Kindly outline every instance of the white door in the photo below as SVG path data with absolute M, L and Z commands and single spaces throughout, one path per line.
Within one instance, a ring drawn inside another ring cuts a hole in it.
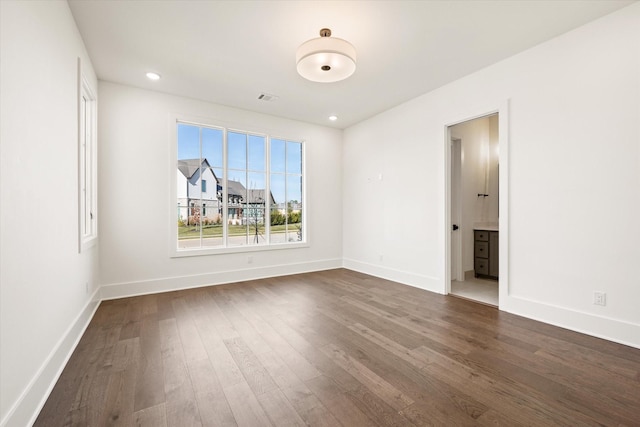
M 461 140 L 451 138 L 451 222 L 452 226 L 451 235 L 451 280 L 464 281 L 464 274 L 462 266 L 462 232 L 459 227 L 462 218 L 461 187 Z

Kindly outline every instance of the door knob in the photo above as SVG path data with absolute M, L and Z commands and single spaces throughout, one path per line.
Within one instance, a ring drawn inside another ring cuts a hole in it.
M 453 231 L 460 229 L 459 228 L 459 226 L 455 224 L 452 225 Z

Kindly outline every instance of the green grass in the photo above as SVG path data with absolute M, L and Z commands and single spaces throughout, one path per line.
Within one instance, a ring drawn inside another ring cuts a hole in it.
M 178 239 L 181 240 L 183 239 L 200 238 L 200 231 L 198 226 L 178 226 Z M 222 237 L 223 228 L 222 225 L 204 225 L 202 231 L 202 237 Z M 247 226 L 229 225 L 228 230 L 229 236 L 241 236 L 246 235 L 247 230 Z M 285 225 L 270 226 L 271 233 L 285 233 Z M 289 224 L 289 231 L 296 231 L 299 224 Z M 264 234 L 265 230 L 264 225 L 258 225 L 258 233 Z M 249 226 L 249 234 L 255 233 L 255 226 Z

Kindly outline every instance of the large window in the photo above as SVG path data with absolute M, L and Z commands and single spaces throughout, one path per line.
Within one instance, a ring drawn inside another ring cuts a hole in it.
M 79 253 L 94 245 L 97 238 L 97 138 L 96 133 L 97 119 L 95 94 L 79 68 L 78 131 L 78 203 Z
M 176 174 L 177 240 L 176 247 L 179 253 L 196 253 L 206 250 L 268 247 L 274 245 L 288 245 L 304 242 L 303 201 L 303 142 L 272 138 L 267 135 L 177 121 L 176 138 Z

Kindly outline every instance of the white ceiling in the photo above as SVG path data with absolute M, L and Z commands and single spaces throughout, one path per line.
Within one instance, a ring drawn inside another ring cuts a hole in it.
M 630 4 L 632 0 L 602 0 L 396 1 L 115 1 L 69 0 L 70 7 L 88 50 L 99 79 L 313 123 L 340 128 L 346 127 Z M 322 27 L 331 28 L 333 36 L 349 40 L 356 47 L 358 60 L 356 72 L 349 79 L 334 83 L 314 83 L 303 79 L 296 72 L 295 55 L 297 47 L 308 39 L 315 38 Z M 259 101 L 257 97 L 264 92 L 279 96 L 276 102 Z M 162 80 L 151 82 L 145 76 L 146 71 L 155 71 L 162 75 Z M 339 121 L 329 123 L 327 116 L 338 115 Z

